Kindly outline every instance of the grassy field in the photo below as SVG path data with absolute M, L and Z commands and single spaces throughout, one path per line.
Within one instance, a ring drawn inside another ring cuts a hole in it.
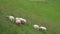
M 30 0 L 0 0 L 0 34 L 60 34 L 60 0 L 48 0 L 42 1 L 36 0 L 38 1 Z M 21 17 L 26 19 L 27 21 L 27 23 L 26 24 L 21 26 L 17 26 L 17 25 L 10 22 L 10 21 L 5 17 L 9 15 L 13 15 L 15 17 Z M 35 24 L 42 25 L 47 27 L 47 32 L 42 31 L 38 31 L 32 28 L 34 27 L 31 27 Z

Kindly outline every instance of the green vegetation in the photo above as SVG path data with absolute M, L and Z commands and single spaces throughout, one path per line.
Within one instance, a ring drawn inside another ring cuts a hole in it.
M 0 0 L 0 34 L 60 34 L 60 0 L 50 0 L 42 1 L 38 1 L 24 0 Z M 13 15 L 15 17 L 21 17 L 26 19 L 27 20 L 27 24 L 21 26 L 17 26 L 17 25 L 10 22 L 10 21 L 5 17 L 9 15 Z M 37 24 L 42 25 L 47 27 L 47 31 L 48 32 L 38 31 L 32 28 L 34 27 L 31 27 L 35 24 Z

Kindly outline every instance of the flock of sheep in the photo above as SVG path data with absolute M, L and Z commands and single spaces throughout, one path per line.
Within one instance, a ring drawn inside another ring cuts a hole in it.
M 14 16 L 6 16 L 8 17 L 10 21 L 14 22 L 18 25 L 24 24 L 28 21 L 26 19 L 17 17 L 15 19 Z M 36 25 L 37 24 L 33 25 L 33 28 L 37 30 L 42 30 L 46 31 L 47 28 L 42 26 Z

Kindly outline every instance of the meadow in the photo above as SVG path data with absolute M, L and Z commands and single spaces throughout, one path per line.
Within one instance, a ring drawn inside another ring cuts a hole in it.
M 48 0 L 40 1 L 38 0 L 39 1 L 34 0 L 36 1 L 32 0 L 0 0 L 0 34 L 60 34 L 60 0 Z M 11 21 L 6 18 L 6 16 L 10 16 L 8 15 L 13 15 L 15 17 L 21 17 L 26 19 L 27 21 L 27 23 L 26 24 L 21 26 L 17 26 L 17 25 L 12 23 Z M 41 25 L 47 27 L 47 32 L 41 31 L 39 31 L 32 28 L 34 27 L 31 27 L 35 24 Z

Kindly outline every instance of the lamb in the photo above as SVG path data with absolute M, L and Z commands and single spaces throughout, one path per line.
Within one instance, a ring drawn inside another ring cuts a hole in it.
M 9 19 L 10 20 L 13 22 L 14 22 L 14 16 L 7 16 Z
M 46 31 L 47 28 L 42 26 L 40 26 L 39 29 L 42 30 Z
M 39 25 L 33 25 L 33 28 L 39 30 L 40 26 L 39 28 Z

